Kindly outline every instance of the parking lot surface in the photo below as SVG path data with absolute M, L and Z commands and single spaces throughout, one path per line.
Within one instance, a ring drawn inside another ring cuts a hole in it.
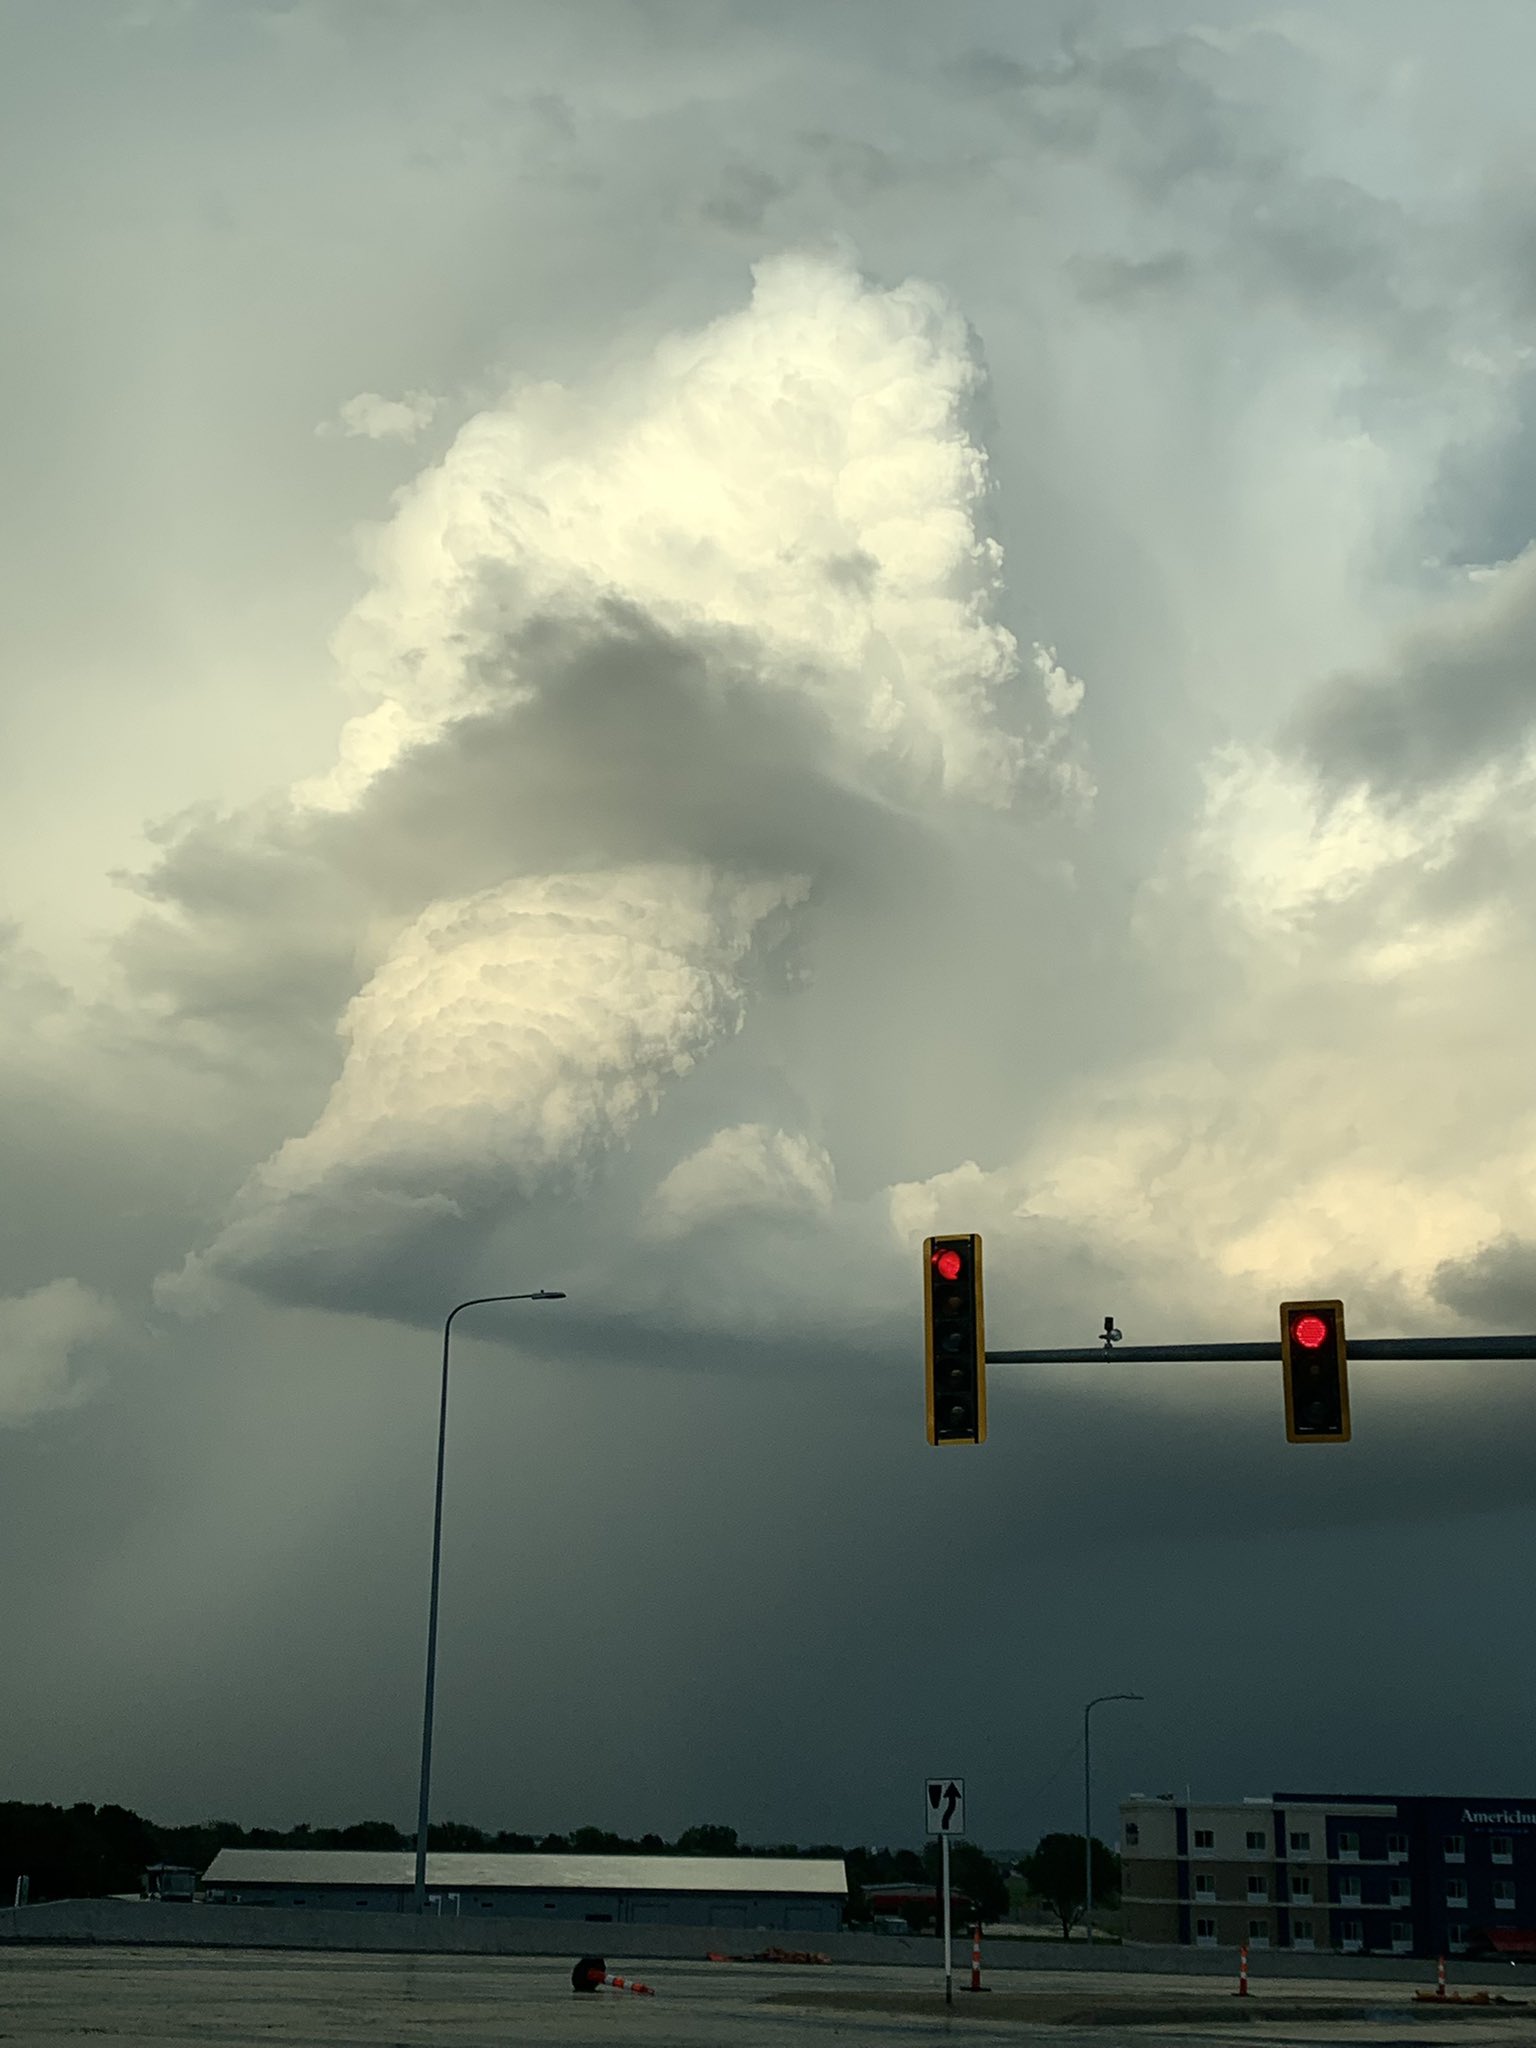
M 1140 2040 L 1155 2048 L 1177 2041 L 1326 2048 L 1326 2044 L 1434 2048 L 1444 2042 L 1536 2045 L 1536 2006 L 1425 2010 L 1399 1986 L 1286 1984 L 1238 2005 L 1228 1987 L 1163 1977 L 998 1973 L 990 1991 L 972 1996 L 958 1978 L 953 2013 L 944 2008 L 941 1979 L 910 1970 L 626 1962 L 610 1955 L 609 1968 L 653 1985 L 654 1998 L 607 1990 L 580 1997 L 569 1988 L 570 1959 L 19 1947 L 0 1952 L 0 2043 L 5 2048 L 55 2048 L 70 2042 L 105 2048 L 460 2048 L 769 2048 L 819 2048 L 920 2048 L 927 2042 L 1055 2042 L 1061 2048 L 1109 2048 Z

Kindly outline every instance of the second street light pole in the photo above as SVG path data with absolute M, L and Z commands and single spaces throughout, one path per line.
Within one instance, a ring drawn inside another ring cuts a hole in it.
M 1090 1717 L 1094 1706 L 1112 1701 L 1142 1701 L 1144 1696 L 1133 1694 L 1101 1695 L 1087 1703 L 1084 1709 L 1084 1825 L 1085 1847 L 1085 1939 L 1090 1946 L 1093 1940 L 1092 1921 L 1093 1884 L 1092 1880 L 1091 1776 Z
M 453 1320 L 464 1308 L 498 1302 L 564 1299 L 563 1290 L 539 1290 L 529 1293 L 477 1297 L 458 1303 L 448 1314 L 443 1327 L 442 1368 L 437 1460 L 422 1750 L 415 1857 L 413 1910 L 424 1915 L 426 1904 L 426 1869 L 439 1598 L 439 1587 L 450 1337 Z

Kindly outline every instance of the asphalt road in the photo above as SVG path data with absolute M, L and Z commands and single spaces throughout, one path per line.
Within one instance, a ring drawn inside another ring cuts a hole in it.
M 973 1997 L 958 1978 L 953 2015 L 945 2012 L 941 1979 L 927 1984 L 912 1970 L 653 1963 L 634 1967 L 657 1995 L 572 1994 L 568 1960 L 20 1947 L 0 1951 L 0 2043 L 6 2048 L 57 2048 L 62 2042 L 114 2048 L 524 2048 L 821 2048 L 920 2048 L 932 2042 L 1055 2043 L 1060 2048 L 1167 2048 L 1170 2042 L 1246 2043 L 1248 2048 L 1432 2047 L 1436 2043 L 1536 2044 L 1536 2005 L 1480 2011 L 1415 2009 L 1404 1987 L 1287 1984 L 1237 2007 L 1229 1988 L 1189 1979 L 1000 1973 L 991 1992 Z M 609 1956 L 610 1970 L 631 1973 L 620 1957 Z

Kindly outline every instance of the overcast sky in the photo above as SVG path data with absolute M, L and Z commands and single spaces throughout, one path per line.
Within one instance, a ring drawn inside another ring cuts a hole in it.
M 1287 1447 L 1278 1367 L 995 1368 L 986 1447 L 938 1454 L 924 1443 L 917 1247 L 930 1229 L 984 1232 L 993 1347 L 1089 1343 L 1109 1311 L 1131 1342 L 1273 1338 L 1283 1297 L 1340 1294 L 1355 1337 L 1536 1329 L 1536 675 L 1536 16 L 1516 0 L 1239 5 L 1210 0 L 700 0 L 7 0 L 0 12 L 3 736 L 0 740 L 0 1698 L 5 1798 L 117 1800 L 166 1820 L 414 1820 L 441 1318 L 466 1295 L 564 1287 L 568 1301 L 475 1309 L 455 1325 L 434 1812 L 496 1828 L 661 1831 L 718 1819 L 756 1840 L 917 1840 L 925 1775 L 964 1772 L 977 1838 L 1010 1847 L 1082 1818 L 1075 1742 L 1091 1695 L 1145 1693 L 1095 1718 L 1100 1832 L 1130 1791 L 1228 1797 L 1282 1786 L 1529 1795 L 1536 1478 L 1529 1368 L 1356 1365 L 1348 1450 Z

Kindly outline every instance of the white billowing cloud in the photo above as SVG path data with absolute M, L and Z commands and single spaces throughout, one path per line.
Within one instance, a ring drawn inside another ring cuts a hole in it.
M 1534 854 L 1529 802 L 1510 810 L 1518 763 L 1431 792 L 1412 808 L 1376 803 L 1358 787 L 1332 802 L 1293 762 L 1260 749 L 1225 749 L 1212 760 L 1203 811 L 1146 892 L 1138 916 L 1140 945 L 1185 992 L 1175 1037 L 1157 1054 L 1072 1092 L 1019 1157 L 987 1170 L 973 1163 L 887 1193 L 892 1230 L 907 1245 L 935 1228 L 987 1227 L 1022 1261 L 1040 1232 L 1118 1264 L 1139 1297 L 1115 1305 L 1157 1318 L 1161 1334 L 1239 1334 L 1282 1297 L 1341 1290 L 1380 1328 L 1445 1326 L 1436 1270 L 1502 1241 L 1536 1238 L 1536 1111 L 1530 1104 L 1529 1016 L 1536 992 L 1527 878 Z
M 1190 838 L 1191 866 L 1218 879 L 1227 907 L 1248 925 L 1279 933 L 1325 908 L 1344 904 L 1383 875 L 1409 864 L 1420 875 L 1445 868 L 1469 829 L 1508 794 L 1509 770 L 1488 768 L 1468 780 L 1428 793 L 1416 806 L 1384 808 L 1359 784 L 1332 798 L 1302 766 L 1263 747 L 1218 748 L 1205 766 L 1205 801 Z
M 196 1300 L 203 1279 L 277 1261 L 311 1239 L 317 1215 L 376 1234 L 445 1215 L 474 1215 L 491 1197 L 504 1201 L 580 1186 L 603 1155 L 744 1016 L 746 955 L 774 917 L 802 899 L 807 885 L 797 878 L 745 880 L 696 868 L 665 865 L 514 880 L 472 898 L 437 904 L 406 929 L 341 1021 L 347 1052 L 341 1075 L 313 1128 L 283 1145 L 246 1185 L 227 1231 L 159 1290 L 167 1302 Z
M 986 457 L 967 432 L 966 411 L 983 378 L 964 320 L 940 289 L 918 280 L 875 290 L 845 260 L 790 254 L 757 265 L 750 304 L 697 332 L 670 336 L 645 365 L 588 393 L 530 384 L 467 423 L 442 461 L 419 477 L 375 545 L 375 585 L 340 628 L 333 642 L 347 685 L 371 706 L 347 726 L 337 769 L 304 792 L 312 801 L 344 806 L 405 747 L 506 690 L 505 677 L 488 680 L 489 654 L 528 619 L 615 591 L 679 634 L 720 628 L 750 636 L 775 687 L 807 696 L 830 718 L 845 767 L 906 797 L 931 790 L 993 805 L 1007 804 L 1031 750 L 994 717 L 998 698 L 1019 672 L 1015 637 L 992 617 L 1001 551 L 977 529 L 988 486 Z
M 1530 877 L 1536 866 L 1536 764 L 1524 736 L 1492 756 L 1448 742 L 1461 701 L 1469 718 L 1493 709 L 1512 724 L 1521 652 L 1510 609 L 1528 603 L 1525 557 L 1482 592 L 1430 604 L 1370 685 L 1324 681 L 1295 725 L 1315 737 L 1309 755 L 1257 744 L 1220 746 L 1206 759 L 1201 806 L 1142 890 L 1132 925 L 1140 956 L 1183 995 L 1167 1045 L 1064 1096 L 1018 1156 L 984 1168 L 974 1162 L 887 1191 L 891 1229 L 906 1246 L 936 1228 L 986 1228 L 1005 1257 L 1027 1264 L 1044 1237 L 1109 1262 L 1128 1279 L 1121 1311 L 1155 1319 L 1159 1334 L 1238 1334 L 1289 1294 L 1342 1291 L 1377 1328 L 1444 1328 L 1443 1268 L 1481 1269 L 1501 1246 L 1536 1241 L 1536 1108 L 1531 1107 L 1529 1019 L 1536 997 Z M 1407 759 L 1417 772 L 1371 779 L 1365 745 L 1340 777 L 1317 733 L 1383 731 L 1388 769 Z M 1384 708 L 1378 727 L 1355 714 L 1370 695 Z
M 432 421 L 440 402 L 433 394 L 413 390 L 397 400 L 372 392 L 359 393 L 341 405 L 334 421 L 323 422 L 317 430 L 322 436 L 360 437 L 375 440 L 394 439 L 409 443 Z
M 647 1220 L 651 1233 L 660 1238 L 679 1238 L 704 1225 L 731 1220 L 757 1222 L 814 1219 L 830 1212 L 837 1191 L 833 1162 L 824 1148 L 805 1137 L 757 1123 L 746 1123 L 718 1131 L 698 1150 L 677 1164 L 654 1191 Z
M 78 1350 L 112 1335 L 119 1323 L 117 1312 L 106 1299 L 73 1278 L 61 1278 L 21 1296 L 0 1298 L 0 1425 L 23 1423 L 38 1413 L 75 1406 L 91 1389 L 71 1365 Z
M 1081 678 L 1071 675 L 1058 661 L 1056 648 L 1037 645 L 1033 652 L 1033 665 L 1042 680 L 1048 706 L 1057 717 L 1064 719 L 1074 714 L 1083 702 L 1086 686 Z
M 890 809 L 928 825 L 953 808 L 1009 809 L 1025 775 L 1056 804 L 1092 793 L 1068 738 L 1084 686 L 1042 648 L 1025 678 L 1014 636 L 994 618 L 1001 552 L 980 530 L 988 468 L 966 422 L 983 374 L 966 323 L 941 291 L 917 280 L 878 290 L 844 257 L 790 255 L 757 266 L 750 303 L 587 391 L 527 386 L 471 421 L 404 494 L 374 548 L 374 582 L 334 640 L 345 682 L 368 706 L 345 727 L 335 772 L 296 791 L 293 815 L 336 841 L 350 822 L 398 813 L 398 781 L 433 755 L 441 789 L 463 772 L 466 718 L 492 719 L 526 789 L 562 790 L 624 720 L 592 712 L 584 643 L 604 633 L 608 701 L 642 723 L 661 699 L 616 616 L 649 626 L 648 661 L 687 672 L 704 715 L 676 729 L 671 789 L 686 788 L 690 761 L 713 792 L 780 782 L 720 821 L 702 854 L 685 835 L 680 800 L 636 767 L 618 803 L 578 799 L 581 863 L 572 871 L 570 806 L 555 815 L 509 791 L 517 845 L 483 825 L 462 893 L 441 863 L 414 904 L 395 897 L 357 941 L 379 964 L 340 1022 L 345 1062 L 322 1114 L 250 1176 L 216 1242 L 161 1285 L 165 1299 L 188 1302 L 206 1282 L 239 1275 L 281 1293 L 290 1256 L 346 1263 L 527 1199 L 535 1189 L 573 1191 L 658 1103 L 661 1091 L 743 1021 L 746 954 L 823 880 L 812 853 L 799 873 L 798 827 L 850 800 L 838 860 Z M 742 1126 L 673 1171 L 640 1227 L 676 1237 L 715 1208 L 787 1214 L 832 1201 L 832 1162 L 801 1140 Z M 761 741 L 779 730 L 816 737 L 779 757 Z M 432 850 L 475 829 L 455 814 Z M 789 850 L 764 854 L 764 816 Z

